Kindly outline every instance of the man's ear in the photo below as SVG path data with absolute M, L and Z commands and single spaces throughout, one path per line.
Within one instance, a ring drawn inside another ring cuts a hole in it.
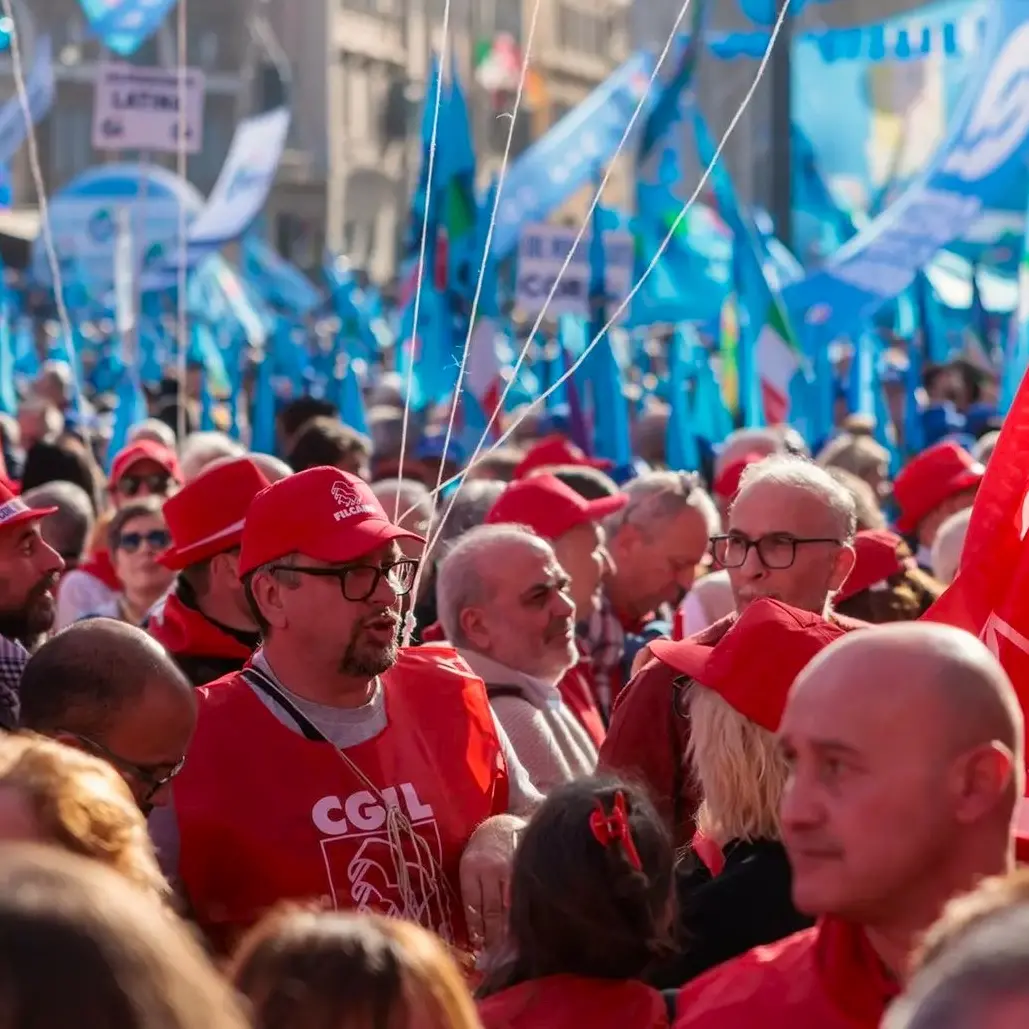
M 285 628 L 288 624 L 288 619 L 285 611 L 284 600 L 287 587 L 272 574 L 259 573 L 253 576 L 250 583 L 251 592 L 258 609 L 266 622 L 273 628 Z
M 1009 749 L 997 740 L 977 747 L 965 753 L 954 763 L 950 784 L 952 794 L 951 801 L 958 821 L 964 824 L 974 824 L 995 809 L 1006 793 L 1012 791 L 1016 776 L 1015 758 Z
M 836 556 L 832 576 L 830 582 L 830 591 L 835 592 L 840 590 L 853 570 L 856 563 L 856 553 L 853 547 L 848 544 L 840 548 Z
M 491 634 L 479 608 L 471 607 L 465 609 L 459 614 L 458 624 L 463 638 L 472 648 L 485 652 L 489 650 L 492 642 Z

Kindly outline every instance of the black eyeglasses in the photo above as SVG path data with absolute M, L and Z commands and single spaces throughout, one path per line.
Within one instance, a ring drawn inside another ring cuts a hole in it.
M 789 568 L 794 564 L 798 546 L 812 544 L 831 544 L 842 547 L 843 542 L 837 538 L 821 537 L 798 537 L 781 533 L 769 534 L 753 540 L 737 532 L 712 537 L 710 541 L 714 560 L 724 568 L 740 568 L 746 561 L 751 548 L 755 548 L 762 564 L 768 570 L 780 570 Z
M 340 568 L 316 568 L 301 566 L 273 566 L 274 570 L 286 571 L 323 578 L 333 578 L 339 581 L 344 598 L 350 602 L 361 602 L 367 600 L 375 591 L 384 576 L 392 590 L 398 598 L 411 593 L 420 563 L 416 560 L 404 559 L 387 566 L 351 565 Z
M 166 474 L 153 474 L 144 476 L 125 475 L 118 481 L 117 488 L 118 492 L 127 497 L 133 497 L 137 495 L 145 488 L 149 495 L 166 495 L 172 478 Z
M 141 800 L 142 805 L 149 804 L 158 791 L 170 782 L 181 772 L 186 760 L 184 755 L 175 765 L 141 765 L 127 760 L 114 753 L 101 744 L 87 737 L 62 730 L 62 734 L 72 737 L 123 774 L 130 776 L 146 788 Z
M 170 533 L 166 530 L 152 530 L 146 533 L 134 532 L 126 533 L 120 536 L 118 542 L 118 548 L 128 553 L 135 553 L 145 542 L 152 550 L 165 550 L 170 544 L 171 540 Z

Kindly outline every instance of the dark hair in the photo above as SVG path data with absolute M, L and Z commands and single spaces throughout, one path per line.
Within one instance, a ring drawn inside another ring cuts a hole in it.
M 664 823 L 643 791 L 611 777 L 577 781 L 553 791 L 531 820 L 520 841 L 513 863 L 508 929 L 512 960 L 487 977 L 479 996 L 486 996 L 526 981 L 561 974 L 613 980 L 638 978 L 671 947 L 674 848 Z M 642 867 L 635 871 L 623 846 L 598 842 L 589 820 L 598 807 L 609 817 L 619 793 L 624 796 L 631 833 Z
M 309 396 L 302 396 L 288 403 L 278 414 L 278 422 L 281 434 L 287 445 L 291 442 L 293 437 L 312 419 L 321 417 L 333 419 L 337 418 L 339 413 L 337 407 L 328 401 Z
M 158 680 L 170 681 L 188 691 L 191 687 L 181 671 L 164 649 L 142 629 L 113 619 L 97 618 L 77 622 L 52 637 L 27 661 L 19 686 L 21 727 L 50 736 L 62 729 L 91 737 L 102 733 L 109 719 L 140 696 L 147 685 Z
M 98 499 L 99 489 L 95 463 L 83 443 L 65 437 L 53 442 L 40 442 L 33 445 L 26 454 L 20 487 L 24 492 L 54 481 L 64 481 L 73 483 L 83 489 L 89 497 L 95 514 L 99 509 Z
M 834 606 L 839 614 L 874 624 L 880 624 L 918 620 L 944 592 L 945 587 L 930 575 L 919 568 L 909 568 L 887 579 L 888 587 L 880 590 L 867 589 Z
M 600 470 L 589 466 L 562 466 L 548 470 L 550 473 L 587 500 L 603 499 L 617 494 L 619 490 L 618 486 L 612 478 Z
M 363 435 L 335 419 L 324 417 L 317 417 L 306 423 L 293 440 L 288 455 L 288 460 L 295 473 L 315 467 L 348 465 L 347 470 L 355 470 L 361 461 L 368 458 L 371 452 L 370 441 Z
M 113 553 L 119 547 L 122 532 L 128 523 L 138 518 L 149 516 L 162 516 L 163 498 L 157 497 L 147 497 L 126 505 L 115 512 L 107 527 L 107 541 L 109 552 Z

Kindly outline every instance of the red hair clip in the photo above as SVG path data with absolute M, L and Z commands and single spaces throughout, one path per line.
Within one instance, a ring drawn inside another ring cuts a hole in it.
M 589 819 L 590 828 L 596 840 L 605 847 L 617 842 L 621 844 L 630 863 L 635 870 L 642 871 L 642 864 L 632 836 L 624 793 L 620 790 L 615 793 L 613 808 L 610 814 L 606 812 L 600 800 L 596 800 L 596 806 Z

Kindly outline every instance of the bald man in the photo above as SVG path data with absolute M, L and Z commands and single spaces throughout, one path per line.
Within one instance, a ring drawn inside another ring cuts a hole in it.
M 144 813 L 167 801 L 170 782 L 182 766 L 196 723 L 196 703 L 192 686 L 163 647 L 141 629 L 120 621 L 98 618 L 75 623 L 46 642 L 29 660 L 21 680 L 21 726 L 107 760 L 124 778 Z
M 1000 665 L 977 639 L 954 628 L 908 623 L 850 634 L 823 651 L 795 682 L 780 730 L 782 752 L 791 772 L 782 800 L 783 837 L 793 870 L 793 899 L 799 910 L 820 918 L 817 927 L 732 961 L 687 987 L 680 996 L 678 1029 L 741 1029 L 757 1024 L 824 1029 L 875 1029 L 899 988 L 911 951 L 951 897 L 972 888 L 980 878 L 1009 870 L 1013 862 L 1013 815 L 1025 784 L 1023 717 L 1012 686 Z

